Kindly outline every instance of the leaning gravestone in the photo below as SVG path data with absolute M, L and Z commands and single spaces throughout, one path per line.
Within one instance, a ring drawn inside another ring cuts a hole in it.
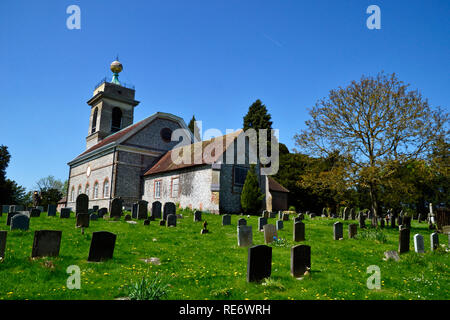
M 172 202 L 167 202 L 164 204 L 163 213 L 163 220 L 166 220 L 168 215 L 171 214 L 176 214 L 176 207 L 174 203 Z
M 0 260 L 4 259 L 5 253 L 6 244 L 7 236 L 7 231 L 4 231 L 0 230 Z
M 283 229 L 284 225 L 284 222 L 281 220 L 277 220 L 276 222 L 276 226 L 277 230 L 279 230 Z
M 430 235 L 430 239 L 431 249 L 432 251 L 436 250 L 439 246 L 439 237 L 437 232 L 435 232 Z
M 56 205 L 50 204 L 48 206 L 47 212 L 47 216 L 56 216 L 56 207 L 57 209 Z
M 87 195 L 85 194 L 79 194 L 76 199 L 76 208 L 75 212 L 77 216 L 80 213 L 88 213 L 89 199 Z
M 9 212 L 7 216 L 7 226 L 10 226 L 12 217 L 16 216 L 14 215 L 20 214 L 17 212 Z
M 139 200 L 138 203 L 137 219 L 144 220 L 148 218 L 148 202 L 144 200 Z
M 89 252 L 88 261 L 94 262 L 98 262 L 114 258 L 113 257 L 114 249 L 115 247 L 116 235 L 110 232 L 104 231 L 99 231 L 97 232 L 93 232 Z
M 334 240 L 339 240 L 343 238 L 343 226 L 341 222 L 336 222 L 335 224 L 334 222 L 333 228 Z
M 270 277 L 271 273 L 272 255 L 272 248 L 268 246 L 264 245 L 255 245 L 257 246 L 250 247 L 248 251 L 247 277 L 247 281 L 250 282 L 260 281 L 264 279 Z
M 89 226 L 90 219 L 90 215 L 87 213 L 78 213 L 76 217 L 76 227 L 79 228 L 88 228 Z
M 293 238 L 294 242 L 305 241 L 305 225 L 303 222 L 299 221 L 294 224 L 293 233 Z
M 133 219 L 137 219 L 138 213 L 138 203 L 133 203 L 132 206 L 132 213 L 131 215 Z
M 99 218 L 103 218 L 103 216 L 107 215 L 108 211 L 108 209 L 104 207 L 102 209 L 101 207 L 98 211 L 98 216 Z
M 222 216 L 222 226 L 231 225 L 231 215 L 226 214 Z
M 177 216 L 174 214 L 169 214 L 167 217 L 166 222 L 167 220 L 167 227 L 172 227 L 170 226 L 176 227 L 177 220 Z
M 10 230 L 21 230 L 25 231 L 29 230 L 30 219 L 27 215 L 23 214 L 16 214 L 18 215 L 14 215 L 11 219 L 10 226 Z
M 202 215 L 201 211 L 196 210 L 194 213 L 194 222 L 198 222 L 202 221 L 201 213 Z
M 277 231 L 275 225 L 269 224 L 267 224 L 263 226 L 264 235 L 264 239 L 266 244 L 272 243 L 274 241 L 274 237 L 277 237 Z
M 349 224 L 348 227 L 348 235 L 350 239 L 355 237 L 357 233 L 357 224 Z
M 54 257 L 59 255 L 62 231 L 49 230 L 39 230 L 34 232 L 34 240 L 32 250 L 32 258 L 39 257 Z
M 241 247 L 246 247 L 251 246 L 253 242 L 252 235 L 253 235 L 252 230 L 252 226 L 242 225 L 241 225 L 237 227 L 238 241 L 238 246 Z
M 424 253 L 424 239 L 422 235 L 418 234 L 417 234 L 413 236 L 414 240 L 414 244 L 415 252 L 418 253 Z
M 311 247 L 307 245 L 298 245 L 291 248 L 291 275 L 296 278 L 302 277 L 307 270 L 311 268 Z
M 267 218 L 259 217 L 258 220 L 258 229 L 259 231 L 263 230 L 264 225 L 268 224 L 267 223 Z
M 156 201 L 152 203 L 151 216 L 156 219 L 161 219 L 161 202 L 157 201 Z
M 247 225 L 247 220 L 243 218 L 239 218 L 241 219 L 238 219 L 237 224 L 239 226 L 243 225 Z
M 61 208 L 60 217 L 61 218 L 70 218 L 71 209 L 69 208 Z
M 123 200 L 119 198 L 114 198 L 111 203 L 111 208 L 110 217 L 113 218 L 118 217 L 119 219 L 122 215 L 122 210 Z
M 401 254 L 409 251 L 410 239 L 410 229 L 404 228 L 402 228 L 399 233 L 399 253 Z

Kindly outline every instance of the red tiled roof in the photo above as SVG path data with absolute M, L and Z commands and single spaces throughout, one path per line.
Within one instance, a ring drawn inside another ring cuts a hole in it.
M 144 176 L 153 174 L 181 169 L 200 165 L 209 164 L 216 162 L 236 138 L 242 133 L 242 129 L 229 134 L 208 140 L 199 142 L 186 146 L 173 149 L 164 154 L 157 163 L 144 174 Z M 213 154 L 213 159 L 208 159 L 202 156 L 198 161 L 194 161 L 195 159 L 195 154 L 194 150 L 198 148 L 199 144 L 202 144 L 201 149 L 203 154 L 206 147 L 213 142 L 217 142 L 218 139 L 223 139 L 222 144 L 222 150 L 217 154 Z M 177 164 L 172 161 L 172 152 L 179 151 L 178 156 L 183 158 L 183 152 L 186 150 L 190 151 L 190 163 L 186 163 L 182 162 Z M 233 139 L 229 139 L 230 135 Z
M 289 193 L 290 191 L 277 182 L 277 181 L 270 177 L 268 177 L 269 185 L 269 190 L 272 191 L 280 192 Z

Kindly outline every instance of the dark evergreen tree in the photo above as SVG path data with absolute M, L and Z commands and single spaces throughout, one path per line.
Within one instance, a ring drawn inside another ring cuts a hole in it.
M 258 99 L 249 107 L 248 113 L 244 116 L 243 129 L 246 130 L 252 128 L 258 132 L 259 129 L 272 129 L 272 125 L 271 116 L 268 111 L 265 105 Z
M 260 210 L 262 205 L 262 201 L 264 197 L 260 189 L 257 176 L 255 170 L 255 165 L 251 165 L 250 169 L 247 173 L 241 195 L 241 206 L 244 213 L 249 214 L 257 214 Z
M 192 132 L 197 139 L 197 140 L 201 140 L 200 139 L 199 129 L 196 124 L 196 120 L 195 115 L 193 115 L 188 125 L 189 130 Z

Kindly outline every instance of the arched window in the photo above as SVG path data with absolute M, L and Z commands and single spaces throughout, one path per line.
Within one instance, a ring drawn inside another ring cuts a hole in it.
M 99 185 L 98 187 L 98 182 L 95 182 L 94 187 L 94 191 L 93 198 L 96 199 L 98 198 L 98 189 Z
M 122 112 L 120 108 L 116 107 L 112 109 L 112 119 L 111 128 L 111 132 L 116 132 L 120 130 L 121 129 L 122 121 Z
M 96 132 L 96 128 L 98 112 L 98 108 L 96 107 L 93 114 L 92 119 L 91 134 L 95 133 Z
M 109 196 L 109 182 L 107 178 L 104 182 L 103 195 L 104 198 L 108 198 Z
M 86 184 L 85 190 L 85 194 L 89 197 L 89 191 L 90 193 L 89 186 L 90 188 L 89 184 Z
M 82 192 L 82 186 L 80 185 L 79 184 L 78 191 L 77 195 L 80 195 Z
M 72 187 L 70 198 L 70 201 L 73 202 L 75 198 L 75 189 L 76 188 Z

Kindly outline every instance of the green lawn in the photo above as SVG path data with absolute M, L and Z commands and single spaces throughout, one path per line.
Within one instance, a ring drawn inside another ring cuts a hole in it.
M 279 232 L 279 237 L 287 239 L 287 245 L 283 247 L 273 247 L 272 272 L 271 281 L 266 285 L 246 282 L 247 248 L 237 247 L 236 225 L 238 216 L 232 216 L 232 226 L 221 226 L 221 216 L 203 214 L 202 218 L 208 221 L 209 234 L 201 235 L 202 223 L 194 223 L 192 213 L 185 211 L 183 219 L 178 219 L 176 228 L 159 227 L 159 221 L 152 221 L 150 226 L 144 226 L 141 220 L 135 226 L 122 221 L 93 220 L 83 236 L 75 226 L 75 218 L 48 217 L 43 212 L 40 218 L 31 218 L 30 231 L 8 231 L 8 236 L 5 260 L 0 264 L 0 299 L 113 299 L 127 295 L 126 286 L 145 277 L 152 279 L 157 272 L 169 285 L 170 290 L 165 299 L 350 299 L 450 299 L 450 257 L 443 247 L 434 252 L 430 251 L 430 232 L 425 223 L 412 222 L 410 253 L 401 255 L 401 262 L 383 261 L 385 251 L 398 249 L 398 229 L 384 229 L 386 243 L 362 239 L 348 239 L 347 226 L 351 221 L 344 221 L 344 240 L 334 241 L 332 224 L 337 220 L 324 218 L 305 219 L 307 241 L 298 244 L 310 244 L 312 269 L 310 275 L 301 280 L 290 277 L 290 249 L 294 244 L 292 240 L 292 221 L 284 221 L 284 229 Z M 60 257 L 30 260 L 34 231 L 43 229 L 63 230 Z M 102 263 L 91 263 L 87 260 L 92 232 L 104 230 L 118 234 L 113 259 Z M 369 275 L 366 268 L 372 264 L 381 267 L 382 290 L 369 290 L 365 284 Z M 81 290 L 71 290 L 66 288 L 67 275 L 66 268 L 71 265 L 78 265 L 81 269 Z M 413 246 L 413 236 L 420 232 L 425 238 L 426 254 L 415 254 Z M 253 216 L 248 219 L 248 224 L 253 226 L 253 244 L 264 244 L 263 233 L 256 231 L 258 217 Z M 155 257 L 161 259 L 161 265 L 148 264 L 140 259 Z M 5 213 L 0 219 L 0 230 L 8 230 Z M 440 243 L 447 245 L 448 239 L 446 235 L 440 235 Z M 269 219 L 269 223 L 275 224 L 276 219 Z

